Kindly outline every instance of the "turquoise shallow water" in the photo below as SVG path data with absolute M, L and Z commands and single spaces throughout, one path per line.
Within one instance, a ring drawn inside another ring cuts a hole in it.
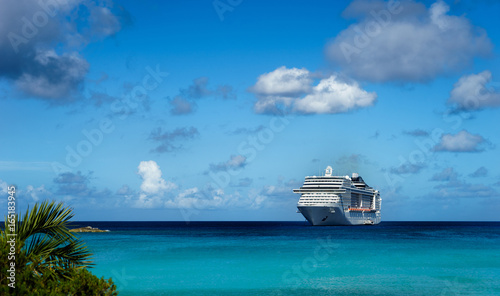
M 85 233 L 80 235 L 94 254 L 95 267 L 91 270 L 95 275 L 113 278 L 121 295 L 403 295 L 500 295 L 500 223 L 416 222 L 385 222 L 375 226 L 341 227 L 313 227 L 301 222 L 193 222 L 189 224 L 178 222 L 78 222 L 79 227 L 89 225 L 112 231 L 108 233 Z

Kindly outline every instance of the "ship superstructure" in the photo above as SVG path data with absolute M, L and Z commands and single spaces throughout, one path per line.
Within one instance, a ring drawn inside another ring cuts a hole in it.
M 297 205 L 298 211 L 313 225 L 371 225 L 380 223 L 381 217 L 381 199 L 379 191 L 374 189 L 366 184 L 362 177 L 355 173 L 350 176 L 333 176 L 333 170 L 331 166 L 327 166 L 324 176 L 307 176 L 302 187 L 292 191 L 301 195 Z

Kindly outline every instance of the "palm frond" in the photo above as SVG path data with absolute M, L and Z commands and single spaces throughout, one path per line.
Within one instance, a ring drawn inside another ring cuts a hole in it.
M 72 209 L 68 207 L 64 207 L 63 203 L 58 203 L 45 201 L 40 204 L 35 204 L 32 209 L 27 209 L 25 214 L 21 219 L 20 215 L 16 217 L 16 235 L 17 245 L 26 256 L 29 261 L 28 265 L 35 274 L 49 274 L 54 276 L 63 275 L 70 269 L 87 267 L 93 265 L 91 259 L 92 255 L 83 242 L 81 241 L 72 233 L 68 229 L 69 221 L 73 216 Z M 2 242 L 7 239 L 8 229 L 8 222 L 6 218 L 5 223 L 6 229 L 0 233 Z
M 27 209 L 22 221 L 18 219 L 17 232 L 18 240 L 24 241 L 33 234 L 42 233 L 55 237 L 68 238 L 74 238 L 74 235 L 69 230 L 67 226 L 70 220 L 73 216 L 71 208 L 65 208 L 62 203 L 58 203 L 45 201 L 40 204 L 41 205 L 35 204 L 31 210 Z

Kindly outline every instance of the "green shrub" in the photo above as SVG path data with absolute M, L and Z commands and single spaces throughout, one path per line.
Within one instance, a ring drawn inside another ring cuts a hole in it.
M 67 227 L 69 219 L 73 216 L 71 208 L 64 208 L 62 204 L 44 202 L 33 206 L 32 211 L 28 210 L 21 221 L 19 215 L 10 220 L 6 218 L 5 226 L 0 232 L 0 295 L 110 295 L 117 295 L 116 287 L 111 279 L 99 278 L 86 269 L 92 264 L 90 260 L 92 254 L 88 250 L 85 244 L 72 234 Z M 9 270 L 11 262 L 15 262 L 15 288 L 10 287 Z M 15 236 L 15 249 L 11 251 L 10 240 Z M 9 258 L 15 253 L 15 259 Z

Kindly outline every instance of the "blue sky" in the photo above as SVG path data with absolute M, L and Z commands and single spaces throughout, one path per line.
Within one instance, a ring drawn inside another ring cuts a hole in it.
M 45 199 L 63 201 L 75 209 L 76 220 L 304 220 L 295 208 L 298 197 L 291 190 L 300 186 L 305 175 L 316 175 L 332 164 L 335 173 L 343 175 L 358 172 L 372 186 L 382 191 L 384 220 L 497 220 L 500 209 L 499 131 L 500 77 L 498 53 L 500 4 L 492 1 L 461 2 L 365 1 L 318 1 L 313 5 L 305 1 L 272 2 L 266 1 L 61 1 L 7 0 L 0 2 L 0 99 L 1 105 L 0 188 L 6 198 L 0 203 L 6 206 L 8 185 L 16 184 L 18 210 Z

